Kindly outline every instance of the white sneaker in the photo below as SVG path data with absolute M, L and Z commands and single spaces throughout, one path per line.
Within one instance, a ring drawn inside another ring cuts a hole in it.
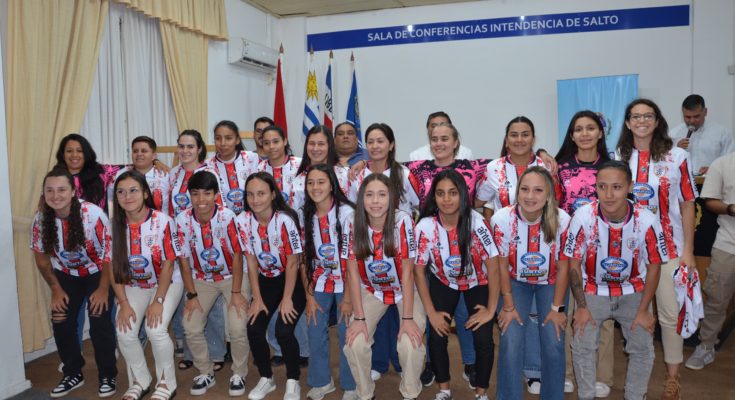
M 372 380 L 375 381 L 379 380 L 381 377 L 382 376 L 381 373 L 375 370 L 371 370 L 371 374 L 370 375 Z
M 330 379 L 330 381 L 327 385 L 319 387 L 315 387 L 309 390 L 307 394 L 307 398 L 313 400 L 319 400 L 323 399 L 326 394 L 330 393 L 335 391 L 335 388 L 333 379 Z
M 343 400 L 359 400 L 359 396 L 357 394 L 356 390 L 347 390 L 349 391 L 344 391 L 344 393 L 342 399 Z
M 268 394 L 276 390 L 276 385 L 273 379 L 269 378 L 261 377 L 255 387 L 249 392 L 248 397 L 249 400 L 261 400 L 265 398 Z
M 570 379 L 565 379 L 564 389 L 564 393 L 573 393 L 574 391 L 574 384 L 572 380 Z
M 300 395 L 301 391 L 299 381 L 292 379 L 288 379 L 286 383 L 286 389 L 284 395 L 283 400 L 300 400 Z
M 527 389 L 528 393 L 536 395 L 540 395 L 541 383 L 540 379 L 527 379 Z
M 606 398 L 610 395 L 611 389 L 607 384 L 598 381 L 598 382 L 595 383 L 595 398 Z
M 706 365 L 711 364 L 715 359 L 715 353 L 714 348 L 708 349 L 703 345 L 701 344 L 696 347 L 694 352 L 687 360 L 685 364 L 686 367 L 693 370 L 699 370 L 703 369 Z

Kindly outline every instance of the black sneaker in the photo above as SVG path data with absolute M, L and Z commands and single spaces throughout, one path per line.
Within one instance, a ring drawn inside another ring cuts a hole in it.
M 280 366 L 284 364 L 284 361 L 282 356 L 272 356 L 270 362 L 271 360 L 271 365 L 275 367 Z
M 435 377 L 431 364 L 428 361 L 425 365 L 425 369 L 422 372 L 420 376 L 420 380 L 422 384 L 424 387 L 428 387 L 432 385 L 434 383 Z
M 190 394 L 196 396 L 205 394 L 209 388 L 213 387 L 215 383 L 215 376 L 210 374 L 203 374 L 196 376 L 193 380 L 194 382 L 190 390 Z
M 106 398 L 114 395 L 116 391 L 116 380 L 113 376 L 112 378 L 102 378 L 99 383 L 98 394 L 99 398 Z
M 299 367 L 302 368 L 307 368 L 309 364 L 309 358 L 307 357 L 299 357 Z
M 58 385 L 51 391 L 50 396 L 53 398 L 57 398 L 62 397 L 66 395 L 70 392 L 84 385 L 84 381 L 83 374 L 79 373 L 75 375 L 64 376 Z
M 464 367 L 463 378 L 467 381 L 468 381 L 470 389 L 475 389 L 476 387 L 476 378 L 477 374 L 476 373 L 475 364 L 466 364 Z

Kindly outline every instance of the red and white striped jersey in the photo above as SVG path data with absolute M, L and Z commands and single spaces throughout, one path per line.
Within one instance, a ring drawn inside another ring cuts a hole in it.
M 219 205 L 215 208 L 214 214 L 208 222 L 200 224 L 196 217 L 193 208 L 184 211 L 176 217 L 177 228 L 182 257 L 187 257 L 191 266 L 193 277 L 198 280 L 214 282 L 228 279 L 232 276 L 234 257 L 235 253 L 242 253 L 235 213 L 223 206 Z
M 168 173 L 159 170 L 155 168 L 152 168 L 144 175 L 153 196 L 154 206 L 156 210 L 162 211 L 167 214 L 169 213 L 169 208 L 170 202 L 169 197 L 171 193 L 169 186 L 169 178 Z M 125 172 L 131 171 L 134 167 L 131 165 L 127 165 L 119 170 L 115 176 L 114 182 Z M 108 197 L 109 201 L 112 201 L 114 197 L 114 184 L 108 185 Z
M 633 195 L 637 203 L 643 205 L 659 217 L 664 234 L 669 257 L 674 258 L 681 256 L 684 245 L 684 238 L 680 202 L 694 201 L 697 196 L 697 192 L 694 180 L 688 152 L 674 146 L 662 161 L 653 161 L 649 151 L 640 151 L 633 149 L 629 163 L 633 176 Z
M 555 237 L 550 243 L 546 242 L 541 221 L 534 224 L 528 224 L 520 214 L 519 205 L 513 205 L 501 209 L 494 214 L 491 221 L 494 237 L 500 257 L 508 257 L 508 267 L 511 279 L 531 284 L 555 284 L 558 262 L 567 258 L 562 251 L 565 241 L 569 224 L 571 218 L 564 210 L 558 209 L 558 216 L 559 227 Z
M 169 170 L 169 187 L 171 191 L 169 210 L 169 215 L 174 218 L 184 211 L 192 207 L 190 195 L 188 191 L 188 181 L 194 173 L 204 170 L 209 172 L 216 176 L 218 175 L 206 164 L 204 164 L 191 171 L 186 171 L 181 164 Z M 218 205 L 223 205 L 222 194 L 222 189 L 221 182 L 218 181 L 220 186 L 219 191 L 216 201 Z
M 259 160 L 257 153 L 245 150 L 238 153 L 233 161 L 225 162 L 216 155 L 207 161 L 207 165 L 213 170 L 220 180 L 220 185 L 225 206 L 237 214 L 243 211 L 246 199 L 244 189 L 246 180 L 249 175 L 257 171 Z
M 309 171 L 305 171 L 295 177 L 292 183 L 291 190 L 288 197 L 288 205 L 295 210 L 303 208 L 305 196 L 306 176 Z M 349 168 L 338 165 L 334 165 L 334 171 L 338 180 L 340 188 L 345 195 L 348 195 L 349 177 Z
M 288 156 L 281 167 L 272 167 L 268 159 L 261 160 L 258 165 L 258 171 L 263 171 L 272 175 L 278 187 L 281 191 L 283 196 L 287 203 L 289 202 L 289 196 L 292 191 L 291 187 L 296 176 L 296 173 L 301 163 L 301 158 L 293 156 Z
M 344 280 L 346 276 L 346 260 L 340 258 L 339 237 L 336 226 L 341 226 L 343 243 L 347 241 L 347 237 L 345 233 L 345 227 L 354 219 L 354 209 L 347 205 L 342 205 L 339 209 L 339 220 L 337 216 L 337 207 L 333 206 L 327 214 L 321 217 L 314 215 L 311 222 L 314 226 L 312 239 L 314 244 L 314 270 L 311 282 L 312 289 L 317 292 L 330 293 L 342 293 L 344 289 Z M 302 229 L 305 229 L 303 210 L 299 208 L 298 212 Z
M 641 292 L 644 288 L 648 264 L 659 264 L 669 259 L 665 243 L 665 238 L 658 218 L 641 204 L 629 205 L 629 211 L 625 221 L 619 224 L 609 224 L 604 218 L 600 209 L 599 202 L 596 200 L 577 209 L 571 221 L 564 247 L 564 254 L 571 259 L 581 260 L 583 279 L 585 283 L 585 292 L 590 295 L 607 296 L 618 296 Z
M 547 168 L 540 157 L 534 155 L 529 165 L 521 166 L 513 164 L 509 155 L 492 161 L 487 165 L 484 178 L 478 185 L 476 196 L 478 200 L 484 201 L 489 203 L 487 207 L 496 211 L 515 203 L 515 195 L 517 183 L 519 178 L 526 169 L 533 166 L 540 166 Z
M 258 269 L 260 274 L 266 277 L 276 277 L 284 273 L 287 263 L 287 256 L 302 253 L 301 235 L 295 221 L 287 214 L 276 210 L 266 226 L 260 225 L 253 213 L 246 210 L 237 217 L 241 240 L 244 244 L 244 250 L 246 254 L 255 256 L 258 262 Z
M 102 270 L 104 262 L 110 262 L 112 245 L 109 220 L 101 208 L 91 203 L 80 200 L 81 206 L 81 216 L 84 229 L 85 242 L 83 248 L 67 249 L 67 238 L 69 234 L 70 226 L 68 219 L 55 218 L 58 248 L 51 252 L 50 257 L 53 268 L 71 276 L 83 277 L 94 274 Z M 42 213 L 37 213 L 32 226 L 32 232 L 30 240 L 30 246 L 33 251 L 44 254 L 42 239 L 43 233 Z
M 471 265 L 462 265 L 457 228 L 447 231 L 440 221 L 439 217 L 426 217 L 420 220 L 416 226 L 417 245 L 418 249 L 416 264 L 421 265 L 426 265 L 430 263 L 431 272 L 444 284 L 455 290 L 465 291 L 479 285 L 487 285 L 488 281 L 485 261 L 499 254 L 493 241 L 492 234 L 487 221 L 476 211 L 472 210 L 470 218 L 472 234 L 470 248 Z
M 350 221 L 345 227 L 344 232 L 348 239 L 344 242 L 341 257 L 347 260 L 356 260 L 358 264 L 358 272 L 364 288 L 385 304 L 396 304 L 402 300 L 402 286 L 401 282 L 402 270 L 402 259 L 415 259 L 417 254 L 413 223 L 410 215 L 401 210 L 395 210 L 395 216 L 394 243 L 396 247 L 395 257 L 384 256 L 383 233 L 374 231 L 368 226 L 368 238 L 373 255 L 358 261 L 353 251 L 354 241 L 354 221 Z
M 130 279 L 129 286 L 144 288 L 157 287 L 163 261 L 175 261 L 177 257 L 181 256 L 181 251 L 173 220 L 169 216 L 158 210 L 149 210 L 149 214 L 145 221 L 139 224 L 127 224 L 128 261 L 130 269 L 129 274 Z M 175 266 L 171 282 L 182 282 L 179 267 Z
M 402 170 L 404 195 L 401 199 L 398 208 L 411 215 L 413 209 L 418 209 L 420 202 L 418 195 L 418 191 L 419 185 L 418 181 L 406 166 L 401 165 Z M 369 175 L 373 173 L 369 168 L 370 162 L 368 162 L 364 168 L 357 174 L 356 178 L 350 181 L 349 186 L 348 198 L 352 201 L 356 203 L 360 187 L 364 179 Z M 390 167 L 382 172 L 385 176 L 390 177 Z

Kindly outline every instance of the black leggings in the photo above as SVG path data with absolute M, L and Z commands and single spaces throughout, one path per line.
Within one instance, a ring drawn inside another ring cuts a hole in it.
M 430 296 L 436 310 L 445 312 L 452 316 L 459 300 L 459 296 L 463 294 L 469 317 L 477 312 L 474 306 L 479 305 L 487 306 L 488 296 L 488 285 L 477 286 L 462 292 L 451 288 L 445 285 L 432 274 L 429 280 L 429 286 Z M 485 389 L 489 388 L 489 381 L 493 365 L 494 349 L 492 326 L 494 319 L 473 331 L 474 346 L 476 354 L 476 386 Z M 428 340 L 431 363 L 438 383 L 444 383 L 450 381 L 449 366 L 449 357 L 447 349 L 448 337 L 442 337 L 431 327 Z
M 260 313 L 253 324 L 247 326 L 247 332 L 252 355 L 261 377 L 272 378 L 272 372 L 270 358 L 270 348 L 266 339 L 266 333 L 269 322 L 273 313 L 277 311 L 283 296 L 285 284 L 285 273 L 271 279 L 258 273 L 258 279 L 261 297 L 269 313 Z M 305 308 L 306 301 L 304 289 L 298 276 L 297 278 L 292 297 L 293 305 L 298 314 L 292 323 L 286 323 L 279 317 L 276 322 L 275 329 L 275 336 L 281 348 L 287 371 L 287 378 L 299 380 L 300 374 L 299 360 L 300 362 L 299 345 L 294 334 L 295 325 Z

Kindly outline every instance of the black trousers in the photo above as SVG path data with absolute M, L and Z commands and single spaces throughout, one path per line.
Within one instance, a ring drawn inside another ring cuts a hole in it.
M 285 273 L 273 278 L 269 278 L 259 274 L 258 279 L 261 295 L 268 312 L 259 314 L 254 323 L 247 326 L 247 333 L 252 354 L 260 375 L 268 378 L 272 377 L 272 370 L 270 360 L 270 348 L 266 339 L 266 332 L 271 316 L 277 311 L 283 296 L 285 284 Z M 293 305 L 298 314 L 293 323 L 286 323 L 279 317 L 276 322 L 275 329 L 275 336 L 281 348 L 287 372 L 287 378 L 299 380 L 300 374 L 300 356 L 299 345 L 294 333 L 295 325 L 305 308 L 306 300 L 304 289 L 299 277 L 297 277 L 292 297 Z
M 477 312 L 474 306 L 479 305 L 487 306 L 488 294 L 488 285 L 477 286 L 462 292 L 453 289 L 445 285 L 432 274 L 429 280 L 429 289 L 431 298 L 437 311 L 445 312 L 452 316 L 459 300 L 459 296 L 463 294 L 469 317 Z M 476 358 L 475 366 L 477 375 L 476 382 L 477 387 L 487 389 L 493 365 L 494 349 L 492 326 L 494 319 L 474 330 L 473 335 Z M 449 366 L 449 357 L 447 349 L 448 337 L 442 337 L 431 327 L 428 340 L 431 363 L 438 383 L 444 383 L 450 381 Z
M 720 225 L 717 223 L 718 215 L 711 212 L 705 207 L 704 200 L 700 198 L 696 198 L 695 203 L 695 214 L 698 210 L 700 213 L 700 219 L 695 231 L 693 246 L 694 247 L 693 251 L 695 256 L 706 257 L 711 257 L 711 250 L 716 238 L 716 235 Z M 702 188 L 701 184 L 697 186 L 698 191 L 701 192 Z
M 101 272 L 84 277 L 77 277 L 55 270 L 55 274 L 60 285 L 69 298 L 66 314 L 59 314 L 52 311 L 52 321 L 53 331 L 58 353 L 63 364 L 63 372 L 65 376 L 74 375 L 80 373 L 85 363 L 79 344 L 77 322 L 84 299 L 89 297 L 99 286 Z M 115 331 L 111 317 L 111 310 L 113 303 L 113 292 L 110 288 L 108 296 L 108 308 L 100 314 L 93 315 L 89 310 L 90 335 L 94 349 L 96 362 L 98 369 L 98 378 L 111 378 L 117 376 L 116 359 L 115 355 L 116 341 Z M 88 311 L 90 304 L 87 300 Z

